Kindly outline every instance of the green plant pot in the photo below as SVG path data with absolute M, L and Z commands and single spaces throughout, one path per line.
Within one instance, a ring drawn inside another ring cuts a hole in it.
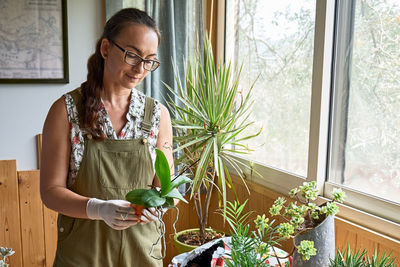
M 178 254 L 189 252 L 198 247 L 198 246 L 189 245 L 181 242 L 178 239 L 179 236 L 189 232 L 199 232 L 199 228 L 194 228 L 192 229 L 188 229 L 178 232 L 174 235 L 174 245 L 178 251 Z M 217 231 L 215 232 L 226 234 L 222 231 L 220 231 L 213 229 L 207 228 L 206 231 Z

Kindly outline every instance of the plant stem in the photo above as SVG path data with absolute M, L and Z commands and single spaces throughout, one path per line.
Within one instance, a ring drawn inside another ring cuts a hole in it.
M 189 169 L 194 166 L 194 165 L 200 161 L 200 158 L 194 162 L 189 166 L 186 166 L 184 169 L 179 172 L 179 174 L 174 177 L 171 181 L 172 182 L 182 175 L 184 173 Z
M 212 193 L 214 186 L 214 182 L 216 175 L 215 171 L 213 171 L 211 182 L 208 184 L 210 184 L 207 190 L 206 195 L 204 206 L 204 208 L 201 225 L 200 226 L 200 236 L 203 238 L 205 238 L 205 229 L 207 224 L 208 218 L 208 212 L 210 204 Z
M 277 260 L 280 267 L 282 267 L 281 263 L 280 262 L 279 257 L 278 257 L 276 252 L 274 246 L 271 245 L 271 247 Z
M 194 196 L 194 198 L 195 208 L 198 220 L 198 223 L 201 229 L 202 215 L 202 210 L 201 199 L 201 195 L 200 193 L 196 193 Z

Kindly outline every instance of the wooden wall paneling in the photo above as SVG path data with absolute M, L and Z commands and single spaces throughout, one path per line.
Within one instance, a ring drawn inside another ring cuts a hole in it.
M 0 246 L 11 248 L 16 252 L 9 259 L 10 266 L 17 267 L 22 265 L 22 257 L 23 253 L 21 243 L 21 235 L 20 216 L 18 187 L 17 170 L 16 160 L 1 160 L 0 163 Z
M 44 235 L 45 247 L 45 251 L 46 267 L 50 267 L 53 266 L 53 263 L 55 256 L 57 245 L 57 219 L 58 213 L 50 209 L 49 209 L 42 204 L 43 210 L 44 230 L 45 228 Z
M 338 248 L 342 250 L 346 248 L 347 248 L 348 244 L 351 248 L 353 248 L 357 247 L 357 233 L 348 228 L 346 222 L 335 217 L 335 240 L 336 248 Z
M 397 266 L 400 266 L 400 241 L 391 238 L 380 234 L 346 220 L 338 217 L 335 218 L 336 238 L 336 247 L 342 249 L 347 248 L 347 244 L 349 244 L 351 249 L 355 251 L 359 249 L 367 249 L 369 255 L 373 254 L 375 246 L 379 254 L 386 252 L 385 254 L 392 253 L 392 256 L 396 258 L 396 262 Z
M 20 187 L 19 191 L 20 199 L 21 221 L 23 255 L 23 266 L 27 267 L 46 266 L 45 256 L 43 211 L 42 202 L 40 196 L 40 189 L 39 170 L 32 171 L 22 171 L 18 172 L 19 185 Z
M 174 232 L 173 227 L 173 223 L 175 220 L 177 212 L 175 209 L 170 209 L 164 217 L 164 220 L 166 228 L 166 232 L 165 236 L 166 238 L 166 248 L 167 246 L 166 256 L 163 262 L 165 267 L 171 262 L 172 258 L 178 254 L 178 252 L 174 246 L 173 243 Z M 176 224 L 176 231 L 178 232 L 182 230 L 191 228 L 196 227 L 193 222 L 194 214 L 194 210 L 192 210 L 193 205 L 187 204 L 181 201 L 178 204 L 179 211 L 179 215 L 178 220 Z M 193 202 L 188 202 L 191 203 Z

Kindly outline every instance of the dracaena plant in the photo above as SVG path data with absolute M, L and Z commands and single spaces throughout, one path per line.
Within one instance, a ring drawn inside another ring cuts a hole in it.
M 164 214 L 163 210 L 166 208 L 173 208 L 177 210 L 176 218 L 173 226 L 174 228 L 179 215 L 179 211 L 175 204 L 174 200 L 177 199 L 187 203 L 187 202 L 178 190 L 179 186 L 186 183 L 191 183 L 191 179 L 182 175 L 184 171 L 180 172 L 176 177 L 171 180 L 170 167 L 164 154 L 161 150 L 157 149 L 156 150 L 155 171 L 160 182 L 161 188 L 155 188 L 152 187 L 143 189 L 136 189 L 129 192 L 125 195 L 126 200 L 133 204 L 137 215 L 140 216 L 143 208 L 155 208 L 158 214 L 158 219 L 160 223 L 160 235 L 156 242 L 153 245 L 150 252 L 151 256 L 157 259 L 161 259 L 165 257 L 165 225 L 162 219 Z M 163 243 L 163 255 L 160 257 L 153 256 L 152 251 L 161 239 Z
M 191 192 L 191 197 L 194 201 L 200 229 L 200 237 L 204 239 L 208 219 L 209 207 L 212 193 L 214 188 L 218 189 L 220 199 L 219 204 L 222 209 L 226 211 L 227 187 L 235 193 L 228 167 L 234 168 L 244 182 L 242 168 L 247 166 L 237 160 L 234 155 L 248 153 L 250 150 L 244 142 L 258 135 L 261 130 L 254 131 L 249 134 L 244 131 L 253 123 L 249 118 L 252 104 L 251 93 L 254 83 L 249 89 L 247 94 L 243 94 L 239 85 L 241 69 L 237 72 L 233 71 L 230 62 L 223 62 L 220 66 L 215 66 L 212 47 L 209 39 L 205 37 L 202 50 L 194 54 L 185 67 L 185 76 L 181 77 L 176 73 L 175 78 L 177 86 L 176 91 L 166 84 L 172 96 L 168 104 L 174 115 L 172 122 L 176 132 L 174 139 L 177 147 L 174 151 L 179 151 L 176 165 L 182 164 L 186 166 L 193 165 L 191 169 L 191 177 L 193 181 Z M 206 194 L 200 194 L 200 189 L 204 190 Z
M 326 216 L 335 215 L 339 210 L 339 209 L 335 202 L 343 202 L 345 194 L 341 189 L 334 189 L 332 193 L 334 198 L 321 206 L 317 206 L 313 201 L 317 199 L 317 193 L 316 182 L 306 182 L 302 185 L 289 191 L 289 196 L 292 198 L 297 200 L 286 204 L 287 200 L 283 197 L 277 198 L 268 212 L 273 216 L 280 216 L 284 218 L 285 222 L 280 224 L 277 230 L 278 234 L 286 239 L 293 238 L 297 234 L 309 229 L 315 228 L 320 223 L 324 220 Z M 298 246 L 294 245 L 300 255 L 302 255 L 303 260 L 309 260 L 311 256 L 315 256 L 317 252 L 314 246 L 314 242 L 309 240 L 302 240 Z

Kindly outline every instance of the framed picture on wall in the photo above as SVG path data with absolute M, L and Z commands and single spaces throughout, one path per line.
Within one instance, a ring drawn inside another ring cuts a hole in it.
M 0 0 L 0 83 L 69 83 L 68 60 L 67 17 L 67 0 Z

